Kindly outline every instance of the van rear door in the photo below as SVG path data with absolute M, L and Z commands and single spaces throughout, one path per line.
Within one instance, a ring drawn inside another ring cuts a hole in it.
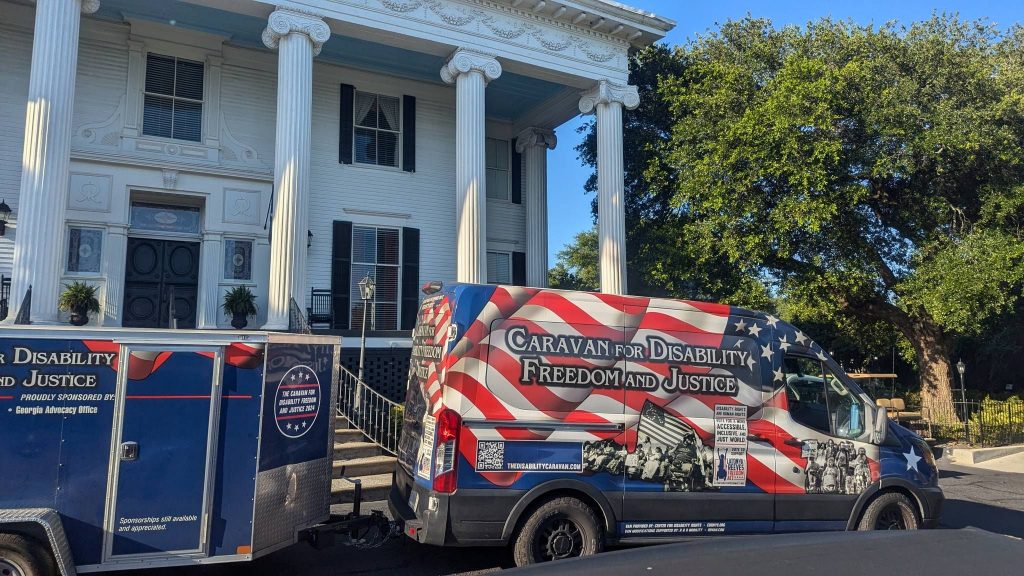
M 446 294 L 440 293 L 425 299 L 421 305 L 414 331 L 407 394 L 405 405 L 402 432 L 398 448 L 398 459 L 401 466 L 418 482 L 429 485 L 431 478 L 434 437 L 434 414 L 440 408 L 443 372 L 442 367 L 449 339 L 448 335 L 452 317 L 450 300 Z

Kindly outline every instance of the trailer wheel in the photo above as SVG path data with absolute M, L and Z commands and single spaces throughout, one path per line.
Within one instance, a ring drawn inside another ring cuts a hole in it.
M 591 507 L 575 498 L 569 497 L 560 497 L 545 503 L 532 512 L 520 530 L 514 542 L 513 549 L 514 560 L 517 566 L 522 566 L 566 558 L 592 555 L 601 551 L 604 545 L 603 530 L 597 516 Z
M 56 573 L 51 556 L 47 548 L 35 540 L 16 534 L 0 533 L 0 576 L 49 576 Z
M 919 526 L 918 516 L 914 505 L 904 494 L 897 492 L 888 492 L 881 495 L 871 502 L 863 514 L 857 529 L 863 531 L 874 530 L 916 530 Z

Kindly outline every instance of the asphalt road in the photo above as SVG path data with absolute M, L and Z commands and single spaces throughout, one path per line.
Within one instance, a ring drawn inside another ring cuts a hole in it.
M 400 574 L 412 576 L 429 576 L 449 574 L 471 575 L 491 573 L 514 566 L 509 552 L 504 549 L 482 548 L 439 548 L 416 544 L 402 536 L 377 549 L 363 550 L 338 545 L 318 552 L 303 543 L 275 553 L 251 563 L 157 570 L 148 572 L 158 576 L 273 576 L 283 575 L 322 576 L 376 574 Z M 947 499 L 941 523 L 942 528 L 961 528 L 971 526 L 995 533 L 1024 538 L 1024 474 L 957 466 L 942 460 L 940 481 Z M 794 570 L 792 574 L 831 573 L 828 569 L 812 570 L 808 566 L 808 571 Z

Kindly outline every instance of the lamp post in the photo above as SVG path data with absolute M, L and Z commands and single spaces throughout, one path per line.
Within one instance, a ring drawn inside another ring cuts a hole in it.
M 4 236 L 6 232 L 6 225 L 12 212 L 11 209 L 4 200 L 0 200 L 0 236 Z
M 960 376 L 960 387 L 962 407 L 962 413 L 964 425 L 965 441 L 969 442 L 968 433 L 968 415 L 965 394 L 965 386 L 964 377 L 966 366 L 960 358 L 955 366 Z
M 361 298 L 363 302 L 363 311 L 361 329 L 361 344 L 359 365 L 358 372 L 358 380 L 362 384 L 364 373 L 364 363 L 366 343 L 366 319 L 369 302 L 373 299 L 375 290 L 375 281 L 368 273 L 358 284 Z

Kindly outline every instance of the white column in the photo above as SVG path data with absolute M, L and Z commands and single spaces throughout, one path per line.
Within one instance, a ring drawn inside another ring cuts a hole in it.
M 329 26 L 318 17 L 292 10 L 279 9 L 272 13 L 262 37 L 265 46 L 279 49 L 278 62 L 275 154 L 275 198 L 272 229 L 267 320 L 263 327 L 267 330 L 287 330 L 289 322 L 289 302 L 294 297 L 298 302 L 304 297 L 306 281 L 306 241 L 308 217 L 307 210 L 310 174 L 312 83 L 312 59 L 330 37 Z
M 523 165 L 522 170 L 525 189 L 526 219 L 526 285 L 536 287 L 546 287 L 548 279 L 548 244 L 547 193 L 547 150 L 555 148 L 557 141 L 554 131 L 540 128 L 527 128 L 516 137 L 516 149 L 522 156 Z
M 203 235 L 200 258 L 200 268 L 197 319 L 197 329 L 214 329 L 218 327 L 218 319 L 221 312 L 220 306 L 221 302 L 220 281 L 223 276 L 224 267 L 223 234 L 218 232 L 208 232 Z
M 62 253 L 66 199 L 69 182 L 70 147 L 81 12 L 92 13 L 99 8 L 99 0 L 37 0 L 26 116 L 21 180 L 17 214 L 18 230 L 15 241 L 10 298 L 10 320 L 16 316 L 29 285 L 33 288 L 31 320 L 36 323 L 58 323 L 57 301 L 64 260 Z
M 441 77 L 447 84 L 456 84 L 456 223 L 457 245 L 457 281 L 472 283 L 484 283 L 487 279 L 486 248 L 486 168 L 485 145 L 485 89 L 487 82 L 498 78 L 502 71 L 500 64 L 493 56 L 459 48 L 452 54 L 441 70 Z
M 603 293 L 625 294 L 627 290 L 626 281 L 626 268 L 623 143 L 622 106 L 632 109 L 639 105 L 639 96 L 636 86 L 620 85 L 602 80 L 591 90 L 583 95 L 579 103 L 580 113 L 587 114 L 596 111 L 597 121 L 598 222 L 600 287 Z
M 102 308 L 103 319 L 101 325 L 121 327 L 123 319 L 124 286 L 127 244 L 127 236 L 128 226 L 123 224 L 113 224 L 108 226 L 105 242 L 103 246 L 103 258 L 102 267 L 105 280 L 104 301 Z

